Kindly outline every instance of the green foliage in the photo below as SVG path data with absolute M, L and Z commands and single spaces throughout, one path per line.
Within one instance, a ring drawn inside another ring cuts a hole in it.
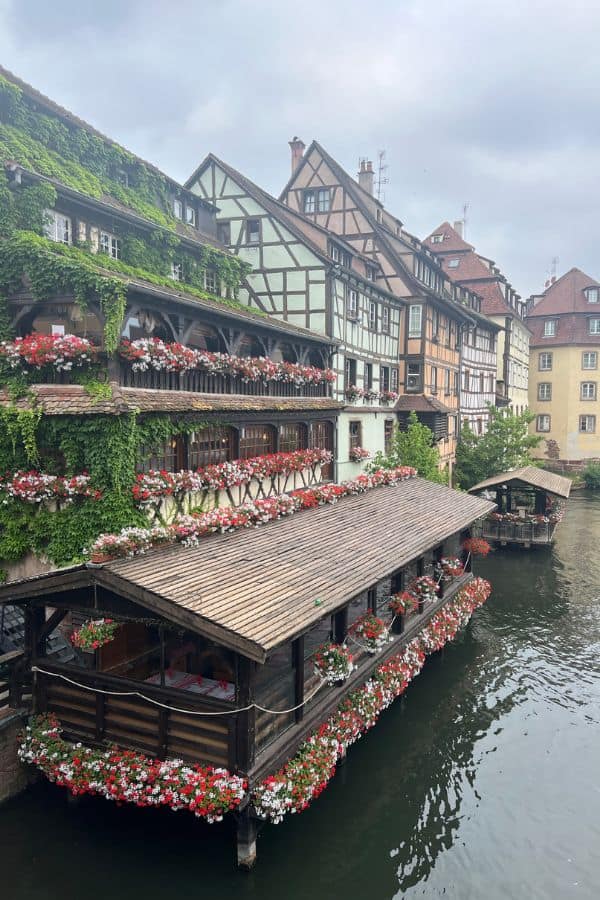
M 14 500 L 0 507 L 0 560 L 16 561 L 30 551 L 48 556 L 56 565 L 62 566 L 81 561 L 85 550 L 101 533 L 118 531 L 125 526 L 147 525 L 147 520 L 134 504 L 131 489 L 135 479 L 137 460 L 143 447 L 156 447 L 174 435 L 188 433 L 207 425 L 192 415 L 176 419 L 161 414 L 140 419 L 134 414 L 119 416 L 92 415 L 79 417 L 76 426 L 70 417 L 42 417 L 35 411 L 32 415 L 36 425 L 37 444 L 41 449 L 41 469 L 56 474 L 89 473 L 94 487 L 102 491 L 101 500 L 79 500 L 59 510 L 53 510 Z M 32 465 L 27 449 L 30 441 L 26 411 L 9 409 L 0 411 L 3 426 L 0 433 L 0 471 L 15 471 Z
M 17 447 L 22 448 L 19 452 L 29 465 L 35 465 L 39 460 L 39 456 L 37 440 L 37 431 L 41 416 L 41 410 L 35 408 L 23 409 L 11 405 L 7 407 L 0 407 L 0 425 L 7 438 L 13 456 L 17 456 Z
M 368 467 L 372 472 L 378 468 L 392 468 L 403 465 L 415 467 L 420 477 L 439 483 L 447 483 L 447 475 L 440 470 L 440 462 L 439 453 L 435 445 L 433 432 L 429 428 L 418 420 L 415 412 L 411 411 L 406 431 L 402 431 L 396 426 L 392 438 L 390 451 L 386 456 L 380 452 L 376 454 L 373 461 Z
M 531 456 L 530 451 L 539 445 L 541 438 L 528 434 L 528 427 L 535 417 L 527 410 L 519 414 L 514 413 L 511 409 L 501 409 L 489 406 L 489 421 L 487 433 L 477 436 L 466 423 L 462 427 L 460 439 L 457 446 L 456 459 L 456 476 L 462 488 L 468 489 L 479 482 L 494 475 L 525 465 L 535 465 L 536 461 Z
M 583 480 L 586 487 L 593 490 L 600 490 L 600 462 L 589 462 L 583 470 L 582 475 Z

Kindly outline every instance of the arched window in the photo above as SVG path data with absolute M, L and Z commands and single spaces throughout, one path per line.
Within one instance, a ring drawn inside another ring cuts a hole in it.
M 275 430 L 271 425 L 255 425 L 241 426 L 239 434 L 239 458 L 245 459 L 272 453 L 275 453 Z
M 236 355 L 244 357 L 256 357 L 265 356 L 265 350 L 261 342 L 254 335 L 244 335 L 239 344 L 236 353 Z
M 211 352 L 220 352 L 224 349 L 219 336 L 216 330 L 210 326 L 197 321 L 194 325 L 186 341 L 187 345 L 194 348 Z
M 103 328 L 99 319 L 92 309 L 82 310 L 76 303 L 38 303 L 31 312 L 20 320 L 17 327 L 19 336 L 23 336 L 33 333 L 47 335 L 56 334 L 73 335 L 91 340 L 96 346 L 102 346 L 103 336 Z
M 194 469 L 228 461 L 234 458 L 234 448 L 235 444 L 233 428 L 228 427 L 207 427 L 188 434 L 188 467 Z

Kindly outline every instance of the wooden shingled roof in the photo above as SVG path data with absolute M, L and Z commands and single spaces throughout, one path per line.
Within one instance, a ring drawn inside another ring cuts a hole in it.
M 510 484 L 517 482 L 539 488 L 563 498 L 568 498 L 572 483 L 570 479 L 534 466 L 527 466 L 496 475 L 481 482 L 470 488 L 470 493 L 474 493 L 504 484 Z
M 493 509 L 494 503 L 426 481 L 412 478 L 395 486 L 383 487 L 274 522 L 263 528 L 207 538 L 197 547 L 170 546 L 137 558 L 116 560 L 90 572 L 97 583 L 155 610 L 255 660 L 263 663 L 269 651 L 303 633 L 314 623 L 345 605 L 350 599 Z

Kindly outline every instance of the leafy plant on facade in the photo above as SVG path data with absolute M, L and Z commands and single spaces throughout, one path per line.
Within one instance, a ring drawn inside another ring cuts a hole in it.
M 536 464 L 530 452 L 539 445 L 541 438 L 530 434 L 528 429 L 535 416 L 527 410 L 517 414 L 511 409 L 500 409 L 490 406 L 488 428 L 485 434 L 476 435 L 467 423 L 463 424 L 456 452 L 456 476 L 462 488 L 467 489 L 491 476 L 523 466 Z
M 390 450 L 386 453 L 377 452 L 369 468 L 393 468 L 400 465 L 406 465 L 415 468 L 420 477 L 438 483 L 446 483 L 447 477 L 445 473 L 440 470 L 440 461 L 439 452 L 435 444 L 433 432 L 425 425 L 418 420 L 415 411 L 410 411 L 406 430 L 395 428 L 392 436 Z

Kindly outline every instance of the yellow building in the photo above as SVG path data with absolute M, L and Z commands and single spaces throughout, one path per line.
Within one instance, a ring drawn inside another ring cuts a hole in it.
M 529 390 L 529 407 L 536 417 L 531 426 L 532 432 L 543 438 L 536 452 L 539 458 L 575 463 L 594 458 L 600 458 L 600 412 L 598 402 L 598 363 L 600 352 L 600 284 L 580 270 L 574 268 L 549 285 L 542 295 L 531 297 L 527 323 L 532 333 L 530 341 Z

